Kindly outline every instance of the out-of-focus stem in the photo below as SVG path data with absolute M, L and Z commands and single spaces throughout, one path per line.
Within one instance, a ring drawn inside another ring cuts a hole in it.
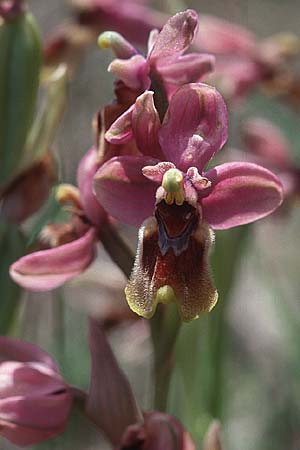
M 127 278 L 129 278 L 134 262 L 134 256 L 132 252 L 128 246 L 124 241 L 116 230 L 110 223 L 106 222 L 101 228 L 99 235 L 99 239 L 102 243 L 105 249 L 113 260 L 123 272 Z
M 57 355 L 56 357 L 59 363 L 59 364 L 63 364 L 65 359 L 66 341 L 65 329 L 66 325 L 65 320 L 65 305 L 63 295 L 61 289 L 56 289 L 53 293 L 52 311 L 53 315 L 54 328 L 53 332 L 55 347 L 55 351 Z
M 209 329 L 211 346 L 210 350 L 211 354 L 212 371 L 211 390 L 209 412 L 213 417 L 222 418 L 223 402 L 224 376 L 224 363 L 226 356 L 226 342 L 228 338 L 228 330 L 226 322 L 226 314 L 229 304 L 229 298 L 230 290 L 234 280 L 236 271 L 239 265 L 241 256 L 245 247 L 249 233 L 249 227 L 245 226 L 228 232 L 227 236 L 224 235 L 217 238 L 215 252 L 213 256 L 213 262 L 214 274 L 219 293 L 220 301 L 211 315 L 211 319 L 209 325 Z
M 154 405 L 155 410 L 166 411 L 169 388 L 173 368 L 175 361 L 174 352 L 176 340 L 178 335 L 181 323 L 176 307 L 173 303 L 169 305 L 159 305 L 155 314 L 151 321 L 151 331 L 154 350 L 154 372 L 155 382 Z

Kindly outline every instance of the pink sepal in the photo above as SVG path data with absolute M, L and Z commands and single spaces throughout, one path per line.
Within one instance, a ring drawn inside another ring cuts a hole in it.
M 143 175 L 142 170 L 144 166 L 157 164 L 157 160 L 146 157 L 121 156 L 113 158 L 104 164 L 98 171 L 94 179 L 94 190 L 98 200 L 108 213 L 122 222 L 130 225 L 139 226 L 145 219 L 153 214 L 155 203 L 155 193 L 157 188 L 157 184 L 149 180 Z
M 68 280 L 83 272 L 89 266 L 93 260 L 95 255 L 95 228 L 90 228 L 83 236 L 69 243 L 53 248 L 36 252 L 25 256 L 16 261 L 10 268 L 10 274 L 14 281 L 21 286 L 31 291 L 47 291 L 58 287 Z
M 226 141 L 228 134 L 228 120 L 227 109 L 223 99 L 216 89 L 205 84 L 197 83 L 186 85 L 178 89 L 172 98 L 166 115 L 159 133 L 159 141 L 166 159 L 171 161 L 181 170 L 185 171 L 191 166 L 196 166 L 200 173 L 205 166 L 216 152 L 219 151 Z
M 201 202 L 203 215 L 203 219 L 214 229 L 225 229 L 252 222 L 268 215 L 281 204 L 283 197 L 282 186 L 278 178 L 270 171 L 262 167 L 252 163 L 227 163 L 216 167 L 208 171 L 205 175 L 212 183 L 212 190 L 208 197 L 203 198 Z
M 77 175 L 77 180 L 78 186 L 80 193 L 80 200 L 86 215 L 91 221 L 94 225 L 99 226 L 105 218 L 106 214 L 104 210 L 98 202 L 93 192 L 92 187 L 93 177 L 98 169 L 100 165 L 98 161 L 98 157 L 96 148 L 92 147 L 85 155 L 81 160 L 78 166 Z

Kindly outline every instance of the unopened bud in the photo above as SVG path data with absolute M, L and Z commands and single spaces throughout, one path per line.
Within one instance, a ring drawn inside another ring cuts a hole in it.
M 126 59 L 131 57 L 137 53 L 136 49 L 120 34 L 116 32 L 111 31 L 107 31 L 99 35 L 98 40 L 98 45 L 100 49 L 112 49 L 118 58 Z

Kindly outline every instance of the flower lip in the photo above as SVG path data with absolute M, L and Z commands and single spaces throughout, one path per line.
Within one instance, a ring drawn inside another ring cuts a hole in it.
M 188 245 L 189 238 L 196 228 L 199 221 L 199 215 L 198 210 L 185 201 L 181 206 L 174 203 L 170 206 L 166 201 L 162 200 L 156 207 L 155 216 L 157 220 L 159 233 L 158 242 L 162 255 L 166 254 L 168 250 L 172 248 L 175 254 L 178 255 L 186 249 Z

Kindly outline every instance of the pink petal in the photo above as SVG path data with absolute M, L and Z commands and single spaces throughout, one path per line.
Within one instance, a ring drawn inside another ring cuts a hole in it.
M 131 1 L 122 2 L 118 0 L 93 0 L 88 2 L 90 5 L 87 4 L 87 0 L 81 0 L 82 5 L 79 9 L 80 19 L 80 23 L 87 26 L 100 31 L 107 30 L 113 30 L 117 31 L 123 35 L 130 41 L 136 42 L 142 45 L 146 44 L 149 33 L 154 28 L 160 29 L 167 19 L 166 15 L 151 8 L 138 3 Z M 80 1 L 76 0 L 76 5 L 78 8 Z
M 130 225 L 138 226 L 142 223 L 144 219 L 152 215 L 155 204 L 155 193 L 158 185 L 143 176 L 142 169 L 144 166 L 157 164 L 157 160 L 152 159 L 145 157 L 122 156 L 113 158 L 104 164 L 98 171 L 94 179 L 94 188 L 97 199 L 109 214 L 121 221 Z
M 5 399 L 0 399 L 0 420 L 18 424 L 25 427 L 50 430 L 64 425 L 68 418 L 72 403 L 72 395 L 67 391 L 65 390 L 60 393 L 50 393 L 47 395 L 38 395 L 38 393 L 34 395 L 9 397 Z
M 179 85 L 200 81 L 207 73 L 211 72 L 214 68 L 215 62 L 215 58 L 213 55 L 205 54 L 189 54 L 177 58 L 175 61 L 163 63 L 158 66 L 158 70 L 162 77 L 164 82 Z
M 208 171 L 205 175 L 208 179 L 212 181 L 212 191 L 210 195 L 202 200 L 203 216 L 204 220 L 214 229 L 225 229 L 252 222 L 269 214 L 281 204 L 283 196 L 282 190 L 282 186 L 279 180 L 273 173 L 262 167 L 252 163 L 228 163 L 216 167 Z
M 136 100 L 132 114 L 132 127 L 134 135 L 138 148 L 144 155 L 148 155 L 160 159 L 162 158 L 162 152 L 158 140 L 158 132 L 161 126 L 161 125 L 158 113 L 155 107 L 153 98 L 154 94 L 152 91 L 147 91 L 140 95 Z
M 81 160 L 78 166 L 77 176 L 77 180 L 78 186 L 80 193 L 80 200 L 86 215 L 91 221 L 94 225 L 99 226 L 106 216 L 105 211 L 97 201 L 92 189 L 93 178 L 100 165 L 98 161 L 98 157 L 96 148 L 92 147 Z
M 26 395 L 42 396 L 57 392 L 66 389 L 66 386 L 59 374 L 51 368 L 42 363 L 34 362 L 26 362 L 7 361 L 1 362 L 0 369 L 0 403 L 9 397 L 18 397 Z M 3 418 L 3 409 L 0 407 L 0 417 Z
M 249 150 L 259 157 L 270 167 L 275 167 L 280 170 L 284 170 L 288 169 L 290 165 L 289 144 L 287 140 L 280 129 L 267 120 L 256 118 L 258 119 L 253 118 L 248 120 L 245 125 L 243 131 L 243 138 Z
M 132 113 L 135 105 L 133 105 L 128 109 L 120 116 L 113 123 L 110 127 L 105 134 L 105 139 L 112 144 L 123 144 L 129 142 L 133 138 L 132 123 Z
M 144 90 L 150 87 L 150 80 L 148 76 L 149 68 L 147 63 L 144 57 L 140 55 L 136 55 L 128 59 L 117 59 L 113 60 L 109 66 L 108 71 L 113 74 L 119 79 L 123 81 L 125 85 L 134 90 Z
M 57 428 L 49 430 L 40 430 L 19 425 L 3 421 L 0 420 L 1 435 L 12 443 L 16 445 L 21 447 L 30 446 L 50 439 L 51 438 L 56 436 L 64 431 L 64 427 Z
M 152 63 L 159 58 L 160 59 L 168 57 L 176 57 L 183 53 L 190 45 L 194 37 L 198 22 L 198 16 L 196 12 L 190 9 L 175 15 L 168 20 L 159 34 L 148 57 L 150 62 Z
M 53 371 L 58 371 L 56 364 L 50 355 L 43 350 L 37 346 L 25 341 L 4 336 L 0 336 L 0 362 L 5 361 L 34 362 L 32 361 L 40 362 L 51 368 Z
M 174 164 L 170 162 L 161 162 L 155 165 L 147 166 L 143 167 L 142 171 L 144 176 L 149 179 L 159 184 L 161 184 L 164 175 L 169 169 L 173 169 L 176 168 Z
M 147 45 L 148 52 L 146 53 L 150 54 L 155 43 L 159 34 L 159 30 L 158 29 L 154 29 L 150 32 L 148 40 Z
M 97 426 L 101 428 L 114 446 L 118 444 L 127 426 L 137 422 L 140 422 L 142 418 L 129 383 L 119 366 L 105 336 L 100 324 L 94 320 L 90 320 L 90 335 L 89 340 L 92 364 L 90 387 L 86 405 L 86 414 Z
M 209 161 L 214 154 L 223 146 L 227 139 L 228 133 L 228 122 L 226 106 L 222 97 L 215 88 L 201 83 L 186 85 L 178 89 L 172 98 L 162 126 L 159 132 L 159 141 L 167 160 L 171 161 L 181 170 L 185 171 L 191 166 L 196 166 L 200 172 Z
M 94 257 L 95 232 L 94 228 L 90 228 L 83 236 L 76 240 L 52 249 L 40 251 L 24 256 L 14 263 L 10 268 L 10 274 L 14 281 L 26 289 L 33 291 L 48 291 L 60 286 L 65 282 L 84 271 L 90 264 Z
M 245 56 L 252 56 L 256 54 L 257 50 L 257 44 L 255 35 L 246 29 L 242 27 L 219 18 L 207 15 L 201 15 L 199 31 L 194 44 L 202 50 L 217 54 L 239 53 Z

